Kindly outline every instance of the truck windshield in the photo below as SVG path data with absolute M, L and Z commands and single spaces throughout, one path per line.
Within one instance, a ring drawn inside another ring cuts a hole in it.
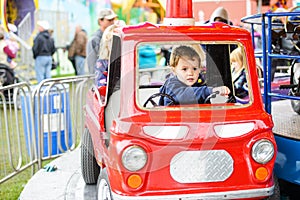
M 246 59 L 244 47 L 240 43 L 214 42 L 206 42 L 202 43 L 189 42 L 181 43 L 140 43 L 137 47 L 136 51 L 137 65 L 137 83 L 138 89 L 136 94 L 136 98 L 139 106 L 145 109 L 157 108 L 161 108 L 188 107 L 194 107 L 201 108 L 201 105 L 205 105 L 209 104 L 219 106 L 245 106 L 251 102 L 251 87 L 249 87 L 248 65 Z

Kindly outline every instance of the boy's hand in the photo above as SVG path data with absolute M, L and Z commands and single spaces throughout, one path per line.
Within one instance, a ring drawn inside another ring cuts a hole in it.
M 226 86 L 222 86 L 214 88 L 212 88 L 214 89 L 211 91 L 216 92 L 218 91 L 221 96 L 228 96 L 230 92 L 230 89 Z

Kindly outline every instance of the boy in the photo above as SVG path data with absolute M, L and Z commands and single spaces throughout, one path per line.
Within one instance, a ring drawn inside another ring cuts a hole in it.
M 170 65 L 172 69 L 173 73 L 166 81 L 162 87 L 160 88 L 160 92 L 167 94 L 174 98 L 176 104 L 193 104 L 204 103 L 205 99 L 211 94 L 218 91 L 221 96 L 227 96 L 230 92 L 229 88 L 225 86 L 216 87 L 216 88 L 207 87 L 204 82 L 200 74 L 200 68 L 201 60 L 199 54 L 190 46 L 179 46 L 173 49 L 170 59 Z M 166 97 L 161 97 L 159 103 L 161 105 L 169 105 L 172 101 Z

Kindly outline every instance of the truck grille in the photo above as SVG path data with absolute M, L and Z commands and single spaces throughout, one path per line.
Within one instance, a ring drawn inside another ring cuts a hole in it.
M 172 158 L 170 166 L 170 173 L 172 178 L 176 181 L 182 183 L 189 183 L 212 182 L 216 182 L 223 181 L 230 177 L 233 171 L 233 159 L 227 151 L 223 150 L 207 150 L 203 151 L 184 151 L 177 154 Z

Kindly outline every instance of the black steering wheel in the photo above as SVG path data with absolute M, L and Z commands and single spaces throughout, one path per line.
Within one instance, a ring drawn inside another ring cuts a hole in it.
M 218 91 L 214 91 L 216 92 L 212 92 L 212 94 L 211 94 L 207 97 L 206 98 L 204 101 L 204 104 L 208 104 L 212 102 L 209 101 L 213 98 L 217 98 L 216 97 L 220 92 Z M 231 94 L 233 93 L 230 93 L 225 103 L 236 103 L 236 99 L 234 95 Z
M 226 102 L 227 103 L 236 103 L 237 101 L 235 96 L 233 95 L 231 94 L 233 93 L 230 93 L 228 98 Z
M 163 93 L 156 93 L 152 95 L 146 100 L 146 101 L 143 106 L 144 107 L 146 107 L 149 102 L 151 103 L 153 107 L 154 107 L 158 106 L 156 102 L 152 99 L 159 97 L 165 97 L 171 100 L 171 102 L 167 105 L 165 106 L 174 105 L 176 104 L 176 100 L 171 96 L 167 94 Z
M 210 102 L 211 104 L 210 99 L 215 98 L 216 98 L 216 97 L 219 93 L 219 91 L 214 91 L 216 92 L 211 92 L 213 93 L 206 97 L 206 99 L 204 100 L 204 104 L 210 104 Z

